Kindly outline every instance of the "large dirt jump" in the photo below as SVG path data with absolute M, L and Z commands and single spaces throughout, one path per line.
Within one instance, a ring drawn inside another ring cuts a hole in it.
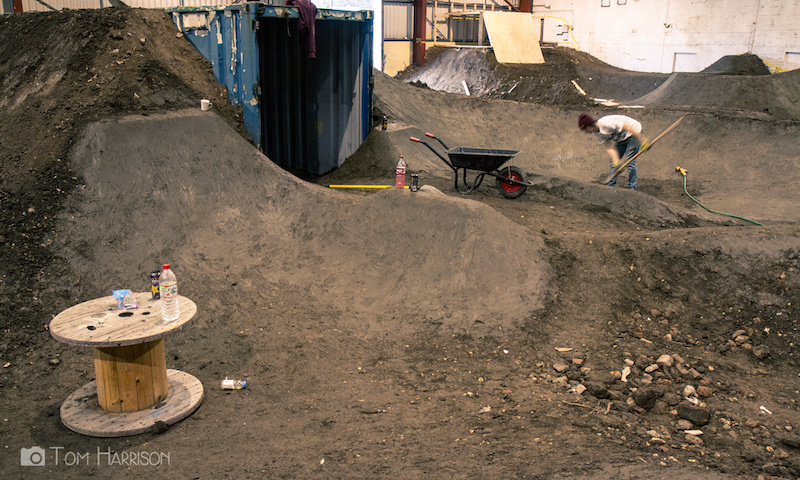
M 284 172 L 256 149 L 243 132 L 240 110 L 228 104 L 206 61 L 178 33 L 163 10 L 109 9 L 0 17 L 1 154 L 3 367 L 0 382 L 5 446 L 2 470 L 7 478 L 140 478 L 670 478 L 677 479 L 798 478 L 800 471 L 797 299 L 800 288 L 800 122 L 797 72 L 770 74 L 726 58 L 703 74 L 662 75 L 621 71 L 579 52 L 546 48 L 544 66 L 499 66 L 488 51 L 433 50 L 429 63 L 392 78 L 375 71 L 375 118 L 388 117 L 340 169 L 309 182 Z M 195 375 L 205 386 L 200 409 L 181 422 L 128 438 L 92 438 L 72 432 L 61 424 L 59 410 L 66 397 L 95 377 L 91 351 L 57 342 L 47 331 L 51 318 L 66 308 L 122 288 L 147 290 L 150 271 L 172 262 L 183 294 L 196 302 L 199 311 L 193 321 L 166 338 L 167 366 Z M 639 191 L 602 186 L 608 165 L 600 145 L 576 127 L 582 111 L 634 115 L 651 138 L 683 116 L 680 126 L 639 159 Z M 532 184 L 514 201 L 500 195 L 491 176 L 469 196 L 456 193 L 452 170 L 423 145 L 408 140 L 430 132 L 454 146 L 518 150 L 511 160 Z M 401 154 L 424 185 L 423 190 L 327 188 L 329 184 L 390 185 Z M 23 450 L 36 445 L 46 449 L 45 468 L 21 465 Z M 154 452 L 169 455 L 157 466 L 121 462 Z M 224 377 L 249 380 L 245 391 L 220 390 Z M 200 111 L 201 98 L 213 99 L 213 110 Z M 595 103 L 595 98 L 616 99 L 617 108 Z

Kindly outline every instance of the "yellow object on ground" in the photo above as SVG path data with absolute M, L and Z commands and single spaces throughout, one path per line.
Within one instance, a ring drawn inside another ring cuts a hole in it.
M 351 188 L 376 189 L 393 188 L 395 185 L 335 185 L 327 185 L 327 187 L 332 188 Z M 407 185 L 403 188 L 409 188 Z

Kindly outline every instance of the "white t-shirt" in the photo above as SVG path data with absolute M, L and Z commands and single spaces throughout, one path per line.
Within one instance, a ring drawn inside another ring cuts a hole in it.
M 604 142 L 608 141 L 616 143 L 628 139 L 632 134 L 622 127 L 626 125 L 638 133 L 642 131 L 642 125 L 637 121 L 629 117 L 622 115 L 609 115 L 600 118 L 596 121 L 596 125 L 599 131 L 594 132 L 599 139 Z

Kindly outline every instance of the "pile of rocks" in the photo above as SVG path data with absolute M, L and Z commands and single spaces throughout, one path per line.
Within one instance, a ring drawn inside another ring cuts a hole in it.
M 591 399 L 599 400 L 593 412 L 608 415 L 623 415 L 626 423 L 640 425 L 631 427 L 642 435 L 643 443 L 667 452 L 671 448 L 704 447 L 711 438 L 724 442 L 734 441 L 751 447 L 746 460 L 760 463 L 773 474 L 783 475 L 794 471 L 796 466 L 791 461 L 792 454 L 800 445 L 800 436 L 789 423 L 765 426 L 756 416 L 771 416 L 772 412 L 763 407 L 752 418 L 742 419 L 726 411 L 725 405 L 733 405 L 738 401 L 736 392 L 715 376 L 720 370 L 702 357 L 693 355 L 691 363 L 675 352 L 661 353 L 653 343 L 642 341 L 648 345 L 639 354 L 621 353 L 617 369 L 593 368 L 591 359 L 569 348 L 557 348 L 559 358 L 551 364 L 555 374 L 544 375 L 545 379 L 580 399 L 582 407 Z M 750 352 L 758 359 L 765 359 L 771 354 L 767 345 L 753 346 L 745 330 L 737 330 L 731 334 L 728 347 Z M 611 366 L 618 362 L 610 358 Z
M 643 414 L 655 408 L 659 413 L 667 413 L 671 411 L 681 419 L 691 422 L 693 428 L 708 424 L 711 415 L 703 400 L 715 394 L 711 383 L 697 368 L 687 364 L 679 354 L 662 354 L 654 361 L 648 356 L 640 355 L 635 359 L 628 355 L 624 356 L 621 369 L 608 372 L 598 372 L 584 365 L 584 359 L 575 357 L 570 364 L 558 362 L 553 365 L 554 370 L 564 375 L 553 380 L 568 386 L 572 392 L 579 394 L 586 392 L 599 399 L 613 401 L 616 408 Z

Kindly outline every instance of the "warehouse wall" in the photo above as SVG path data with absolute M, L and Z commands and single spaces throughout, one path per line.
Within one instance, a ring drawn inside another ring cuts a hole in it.
M 534 15 L 542 21 L 542 41 L 573 46 L 613 65 L 635 71 L 670 73 L 674 71 L 696 72 L 705 68 L 723 56 L 745 53 L 757 54 L 774 71 L 792 70 L 800 67 L 800 1 L 770 0 L 549 0 L 545 2 L 534 2 Z M 375 11 L 374 38 L 383 38 L 382 26 L 386 26 L 386 39 L 390 38 L 390 30 L 411 24 L 398 12 L 412 12 L 411 8 L 396 8 L 403 4 L 412 5 L 412 0 L 317 0 L 318 8 L 355 9 L 371 8 Z M 100 8 L 110 6 L 111 0 L 20 0 L 24 11 L 46 11 L 51 8 Z M 379 69 L 387 65 L 392 69 L 410 63 L 402 46 L 394 45 L 386 52 L 381 51 L 383 42 L 375 42 L 373 53 L 374 66 Z M 218 0 L 122 0 L 131 6 L 142 8 L 164 8 L 176 6 L 197 6 L 229 3 Z M 441 10 L 451 8 L 446 2 L 437 2 L 437 25 L 443 17 Z M 12 2 L 3 0 L 1 13 L 10 13 Z M 433 21 L 433 1 L 429 5 L 429 21 Z M 380 5 L 395 6 L 393 11 L 385 10 Z M 447 32 L 446 28 L 439 26 L 439 32 Z M 506 6 L 505 2 L 497 2 L 497 6 Z
M 428 3 L 427 13 L 426 48 L 438 45 L 467 44 L 476 45 L 480 39 L 480 22 L 479 11 L 512 11 L 508 4 L 482 0 L 472 0 L 458 3 L 440 1 Z M 382 69 L 386 74 L 393 76 L 412 64 L 413 48 L 413 0 L 383 0 L 383 48 Z M 453 15 L 453 13 L 469 12 L 467 15 Z
M 412 53 L 412 41 L 384 41 L 384 46 L 383 50 L 384 54 L 382 69 L 385 74 L 393 76 L 404 70 L 411 65 Z
M 540 20 L 542 42 L 569 46 L 589 53 L 610 64 L 633 71 L 668 73 L 675 71 L 694 72 L 700 71 L 724 56 L 746 53 L 757 54 L 774 72 L 800 68 L 800 13 L 800 1 L 766 0 L 550 0 L 545 2 L 534 2 L 534 16 Z M 409 37 L 412 0 L 384 0 L 384 43 L 403 41 L 403 33 Z M 508 8 L 504 2 L 479 4 L 439 2 L 428 4 L 428 47 L 433 37 L 431 23 L 437 23 L 437 36 L 449 37 L 450 31 L 444 22 L 449 11 Z M 384 67 L 408 64 L 411 60 L 397 44 L 384 51 Z
M 548 7 L 534 6 L 534 14 L 544 21 L 544 41 L 571 45 L 615 66 L 636 71 L 670 73 L 674 71 L 695 72 L 702 70 L 723 56 L 746 53 L 758 55 L 774 72 L 800 68 L 800 2 L 776 0 L 664 0 L 660 1 L 632 0 L 547 0 Z

